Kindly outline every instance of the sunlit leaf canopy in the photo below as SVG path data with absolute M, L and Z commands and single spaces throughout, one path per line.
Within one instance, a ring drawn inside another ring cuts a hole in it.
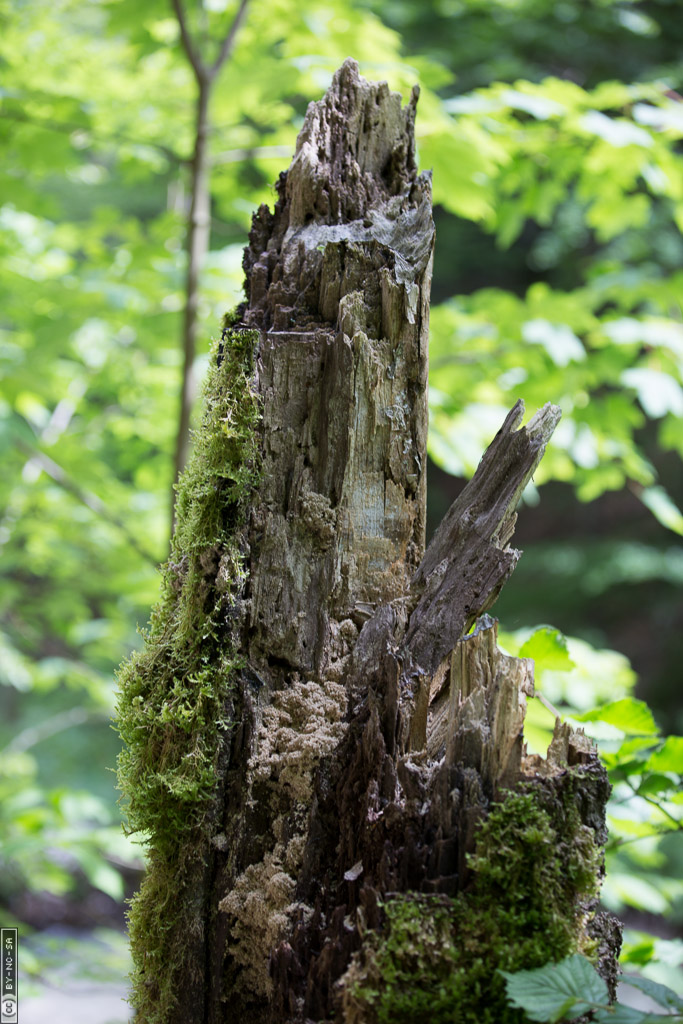
M 681 19 L 676 3 L 569 0 L 251 0 L 232 54 L 213 91 L 210 115 L 212 234 L 201 283 L 200 375 L 223 314 L 242 297 L 241 253 L 253 209 L 274 202 L 273 182 L 288 164 L 308 101 L 321 95 L 340 61 L 352 54 L 368 78 L 385 79 L 407 97 L 415 81 L 422 87 L 416 128 L 420 166 L 432 170 L 438 229 L 432 314 L 430 453 L 436 463 L 461 477 L 469 475 L 512 402 L 522 396 L 530 413 L 548 400 L 562 406 L 564 418 L 535 480 L 569 483 L 583 502 L 629 487 L 670 533 L 672 546 L 683 529 L 678 499 L 658 476 L 659 455 L 683 453 L 683 215 Z M 5 853 L 51 873 L 48 887 L 69 884 L 63 861 L 38 856 L 47 839 L 70 834 L 84 870 L 114 891 L 94 853 L 108 845 L 107 824 L 115 820 L 107 775 L 83 769 L 96 747 L 99 763 L 114 764 L 117 742 L 105 719 L 112 702 L 114 668 L 133 645 L 158 591 L 155 564 L 166 556 L 173 443 L 178 418 L 187 212 L 196 84 L 180 43 L 178 24 L 167 0 L 0 1 L 0 427 L 4 464 L 0 480 L 0 679 L 5 713 L 0 733 L 9 802 L 2 804 L 0 826 L 19 843 Z M 658 553 L 635 544 L 599 559 L 576 548 L 575 569 L 598 589 L 645 574 L 680 585 L 679 549 Z M 590 677 L 616 681 L 611 696 L 627 698 L 634 679 L 623 659 L 569 643 L 578 712 L 609 696 L 607 683 L 590 698 Z M 236 12 L 235 0 L 187 4 L 193 37 L 209 61 Z M 531 645 L 557 659 L 546 677 L 562 696 L 562 654 L 549 635 Z M 48 789 L 58 775 L 100 803 L 64 803 L 62 791 Z M 55 722 L 51 741 L 39 730 L 46 719 Z
M 580 498 L 590 501 L 604 491 L 634 483 L 655 515 L 678 533 L 682 528 L 673 508 L 667 514 L 652 496 L 656 473 L 635 440 L 648 418 L 659 423 L 659 444 L 681 454 L 683 335 L 680 300 L 683 293 L 683 276 L 677 268 L 681 252 L 679 230 L 683 193 L 683 161 L 678 151 L 683 130 L 683 103 L 670 98 L 665 84 L 629 85 L 612 81 L 587 92 L 572 82 L 548 79 L 538 85 L 520 82 L 514 90 L 499 84 L 444 103 L 455 118 L 499 144 L 498 165 L 488 180 L 481 174 L 482 202 L 487 191 L 494 200 L 482 217 L 503 248 L 512 244 L 530 220 L 540 229 L 529 256 L 539 271 L 556 264 L 563 231 L 553 232 L 556 222 L 572 227 L 579 236 L 573 275 L 575 287 L 561 290 L 539 280 L 521 296 L 499 289 L 485 289 L 449 300 L 434 310 L 432 357 L 433 447 L 436 457 L 455 473 L 471 472 L 486 431 L 480 407 L 504 406 L 514 392 L 536 407 L 549 392 L 564 410 L 563 423 L 536 480 L 555 478 L 575 482 Z

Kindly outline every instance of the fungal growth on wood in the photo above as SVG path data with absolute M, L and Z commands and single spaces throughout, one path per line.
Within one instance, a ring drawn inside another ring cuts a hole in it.
M 135 1003 L 141 1024 L 275 1024 L 449 1021 L 478 1024 L 521 1020 L 505 1003 L 499 969 L 530 968 L 579 950 L 591 956 L 614 988 L 619 935 L 615 921 L 596 910 L 609 784 L 590 741 L 559 724 L 547 758 L 527 755 L 522 737 L 526 698 L 533 693 L 533 664 L 498 651 L 490 608 L 521 554 L 510 546 L 518 501 L 560 417 L 548 404 L 521 427 L 524 409 L 518 401 L 484 455 L 480 466 L 424 551 L 429 296 L 434 238 L 429 174 L 417 174 L 413 152 L 417 89 L 406 107 L 386 85 L 366 82 L 348 59 L 321 101 L 310 105 L 289 171 L 280 176 L 276 207 L 256 212 L 244 260 L 247 299 L 231 317 L 207 386 L 205 418 L 179 492 L 176 539 L 145 650 L 122 669 L 119 718 L 126 745 L 119 770 L 132 826 L 148 834 L 149 871 L 131 910 Z

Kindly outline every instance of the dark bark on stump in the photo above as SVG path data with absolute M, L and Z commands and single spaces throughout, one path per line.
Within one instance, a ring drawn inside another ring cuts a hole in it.
M 211 834 L 192 895 L 203 926 L 197 928 L 194 984 L 178 976 L 175 1021 L 251 1023 L 365 1019 L 351 990 L 349 969 L 362 970 L 367 936 L 384 925 L 380 903 L 396 892 L 455 898 L 473 884 L 468 859 L 492 805 L 514 787 L 531 788 L 553 821 L 570 800 L 575 829 L 586 829 L 592 844 L 605 844 L 604 809 L 610 786 L 586 737 L 559 726 L 547 759 L 526 756 L 522 733 L 526 696 L 533 692 L 533 664 L 503 655 L 496 647 L 496 624 L 485 615 L 469 636 L 470 626 L 491 606 L 520 556 L 510 545 L 517 503 L 560 416 L 548 405 L 519 430 L 524 405 L 518 401 L 486 452 L 479 469 L 424 550 L 429 292 L 434 238 L 429 176 L 415 172 L 413 128 L 418 91 L 403 110 L 398 95 L 360 78 L 354 61 L 346 61 L 323 100 L 310 105 L 290 170 L 280 178 L 274 214 L 263 206 L 255 216 L 245 259 L 247 297 L 234 329 L 257 329 L 259 338 L 254 387 L 262 402 L 262 471 L 244 541 L 249 571 L 240 606 L 239 644 L 243 660 L 230 702 L 232 721 L 217 755 Z M 614 934 L 585 907 L 575 909 L 584 930 L 601 931 L 601 968 L 614 979 Z

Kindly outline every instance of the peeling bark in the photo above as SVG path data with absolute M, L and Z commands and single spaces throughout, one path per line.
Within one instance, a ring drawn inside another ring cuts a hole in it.
M 600 875 L 608 781 L 590 742 L 559 723 L 547 759 L 527 756 L 522 738 L 526 697 L 533 693 L 533 663 L 500 653 L 489 610 L 521 554 L 510 546 L 518 503 L 560 416 L 550 404 L 519 429 L 525 407 L 518 401 L 424 553 L 429 293 L 434 239 L 429 176 L 417 174 L 413 155 L 417 89 L 406 108 L 385 84 L 367 83 L 348 59 L 322 101 L 310 105 L 289 172 L 280 176 L 275 212 L 263 207 L 256 213 L 244 261 L 247 299 L 233 328 L 259 331 L 254 389 L 260 397 L 262 469 L 243 543 L 249 575 L 236 611 L 242 662 L 228 706 L 233 721 L 222 737 L 203 887 L 204 959 L 196 966 L 206 1000 L 199 1007 L 180 999 L 174 1021 L 255 1024 L 374 1020 L 372 1007 L 363 1008 L 352 982 L 371 971 L 373 940 L 385 927 L 384 902 L 399 893 L 440 900 L 455 908 L 479 885 L 471 859 L 483 824 L 510 791 L 532 794 L 563 850 L 583 841 L 594 883 Z M 590 880 L 576 885 L 560 908 L 574 949 L 599 932 L 601 969 L 614 983 L 615 932 L 580 894 L 591 890 Z

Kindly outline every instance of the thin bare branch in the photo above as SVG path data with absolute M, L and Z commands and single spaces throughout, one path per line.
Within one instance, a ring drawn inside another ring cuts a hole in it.
M 15 753 L 22 753 L 58 733 L 90 722 L 111 720 L 111 714 L 104 710 L 93 710 L 79 706 L 55 715 L 37 725 L 28 727 L 18 734 L 12 740 L 0 753 L 4 754 Z
M 191 163 L 191 158 L 181 156 L 170 148 L 162 144 L 151 140 L 137 139 L 124 133 L 103 134 L 98 131 L 94 131 L 91 126 L 77 122 L 59 121 L 32 116 L 23 111 L 3 109 L 0 113 L 0 119 L 7 120 L 34 125 L 44 130 L 64 134 L 72 134 L 76 132 L 82 132 L 92 136 L 96 140 L 102 143 L 125 144 L 140 146 L 146 146 L 159 152 L 172 162 L 182 165 Z
M 195 357 L 198 328 L 199 278 L 204 259 L 209 248 L 211 219 L 210 164 L 208 145 L 210 127 L 209 106 L 211 91 L 218 72 L 232 51 L 239 28 L 244 18 L 248 0 L 241 0 L 231 25 L 223 41 L 216 59 L 210 67 L 203 63 L 190 36 L 181 0 L 173 0 L 187 56 L 194 69 L 198 84 L 195 130 L 195 145 L 192 163 L 191 200 L 186 250 L 188 255 L 185 311 L 183 327 L 183 370 L 181 386 L 179 421 L 174 462 L 174 485 L 185 465 L 189 448 L 189 428 L 191 408 L 194 396 L 193 367 Z M 175 497 L 173 488 L 171 499 L 171 534 L 174 527 Z
M 271 146 L 258 146 L 235 149 L 224 151 L 213 156 L 210 161 L 212 166 L 219 166 L 224 164 L 256 158 L 276 158 L 291 157 L 293 153 L 293 145 L 275 145 Z
M 184 8 L 181 0 L 172 0 L 173 7 L 179 26 L 183 47 L 197 79 L 201 83 L 206 81 L 210 74 L 209 69 L 203 62 L 199 53 L 195 46 L 189 30 Z
M 217 57 L 210 69 L 210 74 L 211 78 L 215 77 L 218 73 L 223 65 L 230 55 L 234 46 L 236 36 L 245 15 L 249 0 L 241 0 L 240 4 L 231 26 L 224 39 Z
M 683 827 L 683 821 L 672 814 L 660 803 L 648 795 L 638 791 L 630 779 L 626 779 L 626 783 L 632 791 L 633 795 L 642 799 L 657 809 L 671 821 L 679 829 Z
M 117 528 L 126 538 L 131 547 L 148 562 L 157 567 L 159 562 L 151 553 L 144 548 L 130 531 L 124 522 L 111 512 L 100 498 L 80 486 L 77 482 L 73 480 L 63 468 L 48 456 L 21 439 L 16 439 L 17 446 L 56 483 L 75 498 L 97 516 Z
M 611 852 L 623 846 L 648 839 L 659 838 L 679 832 L 683 832 L 683 824 L 679 823 L 678 828 L 662 828 L 647 834 L 628 837 L 618 837 L 610 840 L 606 847 L 606 852 Z

